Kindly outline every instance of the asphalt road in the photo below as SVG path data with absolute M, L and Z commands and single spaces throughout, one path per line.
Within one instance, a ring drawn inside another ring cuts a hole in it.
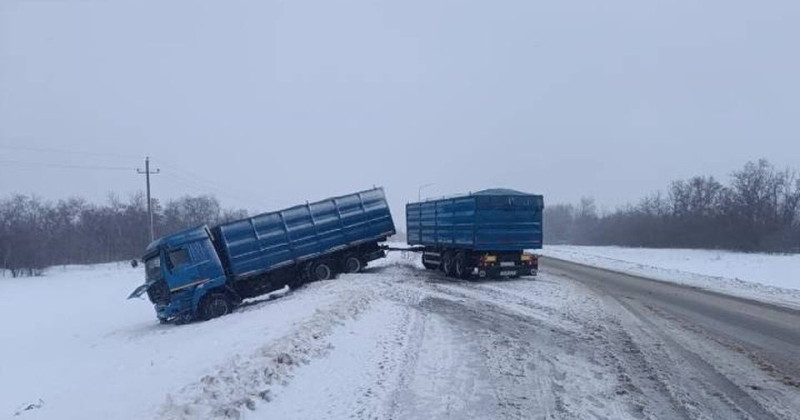
M 701 331 L 709 337 L 730 347 L 742 349 L 752 360 L 788 385 L 797 387 L 800 396 L 800 311 L 689 287 L 620 273 L 551 258 L 543 258 L 541 262 L 543 272 L 567 277 L 579 282 L 600 294 L 619 301 L 620 305 L 641 318 L 664 317 L 679 321 L 684 326 Z

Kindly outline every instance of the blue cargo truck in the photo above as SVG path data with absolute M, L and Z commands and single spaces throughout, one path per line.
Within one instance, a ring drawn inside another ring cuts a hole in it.
M 147 246 L 143 259 L 146 271 L 146 282 L 132 293 L 128 298 L 138 297 L 146 293 L 154 305 L 158 319 L 163 322 L 175 321 L 183 323 L 198 319 L 209 319 L 227 314 L 244 299 L 269 293 L 289 286 L 294 288 L 308 281 L 331 279 L 339 272 L 360 272 L 368 262 L 386 256 L 379 243 L 396 232 L 382 187 L 301 205 L 211 227 L 200 226 L 157 239 Z
M 543 197 L 507 189 L 490 189 L 463 196 L 406 204 L 406 225 L 409 245 L 421 246 L 422 252 L 422 261 L 425 268 L 442 270 L 447 276 L 465 279 L 473 277 L 515 277 L 523 275 L 536 275 L 538 268 L 538 257 L 523 251 L 527 249 L 538 249 L 542 247 L 542 227 Z

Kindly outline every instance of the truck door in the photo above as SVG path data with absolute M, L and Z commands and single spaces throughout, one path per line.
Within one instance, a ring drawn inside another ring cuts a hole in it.
M 202 279 L 198 267 L 199 263 L 192 261 L 189 251 L 185 245 L 178 248 L 169 250 L 166 254 L 166 261 L 170 279 L 169 283 L 171 291 L 175 291 L 189 286 L 196 283 Z
M 208 239 L 205 239 L 181 245 L 180 247 L 170 249 L 166 254 L 166 261 L 170 277 L 170 288 L 172 291 L 183 288 L 201 284 L 214 279 L 218 279 L 224 277 L 224 271 L 220 263 L 219 259 L 213 251 L 213 246 Z

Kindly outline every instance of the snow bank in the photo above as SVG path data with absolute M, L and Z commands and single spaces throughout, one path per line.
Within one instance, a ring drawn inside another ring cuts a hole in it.
M 341 287 L 333 293 L 338 297 L 334 302 L 316 310 L 310 318 L 294 325 L 290 332 L 251 352 L 245 352 L 215 367 L 198 381 L 186 386 L 177 393 L 169 395 L 161 411 L 162 418 L 179 419 L 241 418 L 244 409 L 255 410 L 257 403 L 272 400 L 272 387 L 286 382 L 296 367 L 310 363 L 314 359 L 324 356 L 333 347 L 327 339 L 334 327 L 354 318 L 370 306 L 372 299 L 368 289 L 350 288 L 349 293 L 342 293 Z M 312 284 L 330 289 L 327 283 Z M 242 334 L 252 334 L 256 331 L 242 330 Z
M 762 254 L 712 250 L 627 248 L 619 247 L 563 246 L 548 246 L 538 252 L 544 255 L 666 281 L 689 285 L 715 291 L 792 307 L 800 308 L 800 255 Z
M 147 300 L 126 300 L 127 295 L 145 278 L 142 268 L 132 269 L 128 263 L 89 266 L 70 266 L 50 269 L 41 277 L 0 280 L 0 418 L 9 418 L 18 412 L 21 419 L 58 419 L 69 418 L 108 419 L 154 418 L 169 409 L 162 406 L 167 395 L 173 395 L 172 405 L 189 410 L 204 410 L 210 407 L 192 407 L 192 399 L 199 395 L 186 386 L 206 377 L 201 389 L 214 389 L 213 378 L 227 378 L 226 371 L 218 366 L 231 366 L 229 372 L 243 375 L 241 366 L 258 352 L 266 359 L 274 359 L 284 352 L 300 362 L 304 359 L 289 348 L 308 339 L 313 331 L 323 331 L 363 305 L 364 295 L 346 297 L 347 283 L 323 282 L 308 285 L 298 292 L 270 301 L 257 301 L 227 316 L 211 321 L 179 326 L 158 324 L 152 305 Z M 218 399 L 214 409 L 223 406 Z M 280 345 L 263 347 L 274 342 Z

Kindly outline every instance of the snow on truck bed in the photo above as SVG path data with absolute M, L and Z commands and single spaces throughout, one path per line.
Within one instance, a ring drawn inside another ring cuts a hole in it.
M 551 245 L 536 251 L 543 255 L 646 277 L 698 287 L 714 291 L 791 307 L 800 308 L 800 254 L 796 255 L 752 253 L 712 250 L 630 248 L 606 246 L 589 246 Z

